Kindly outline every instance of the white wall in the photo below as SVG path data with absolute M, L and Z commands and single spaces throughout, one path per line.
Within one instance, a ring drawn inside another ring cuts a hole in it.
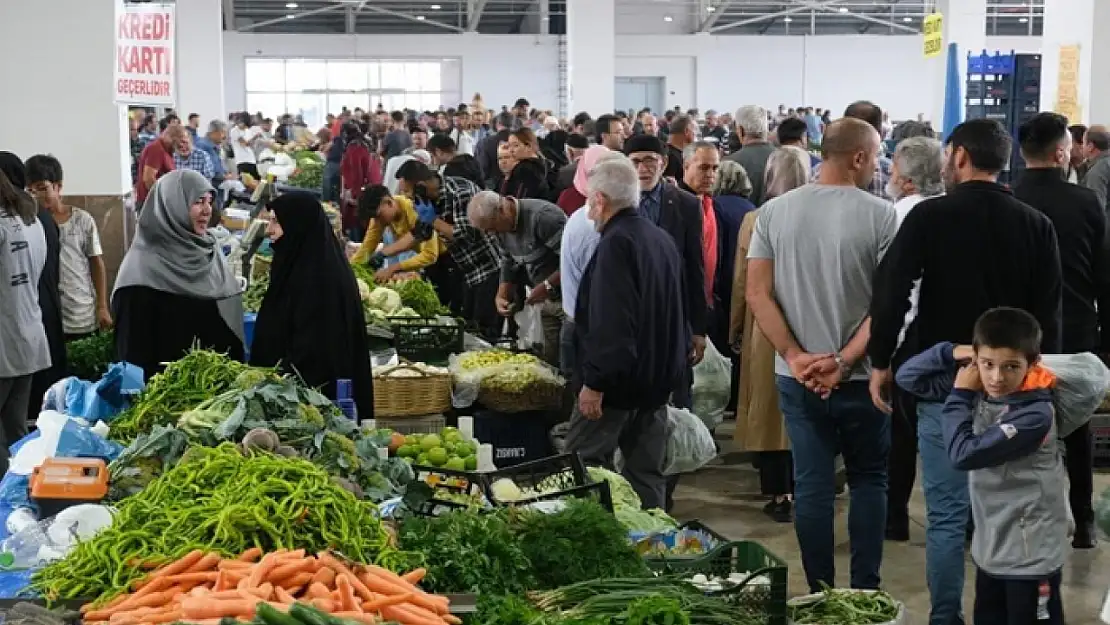
M 840 111 L 855 99 L 872 99 L 889 111 L 894 119 L 909 118 L 931 110 L 933 101 L 944 96 L 932 92 L 919 37 L 866 35 L 850 36 L 717 36 L 706 34 L 617 34 L 615 76 L 664 77 L 668 107 L 732 110 L 743 104 L 758 104 L 767 107 L 809 105 Z M 242 109 L 244 96 L 243 59 L 251 56 L 282 57 L 355 58 L 456 57 L 462 60 L 462 99 L 467 102 L 476 90 L 482 93 L 488 106 L 507 104 L 524 95 L 537 107 L 556 108 L 558 92 L 558 47 L 556 36 L 518 35 L 353 36 L 349 35 L 269 35 L 229 32 L 224 35 L 226 96 L 229 109 Z M 1039 53 L 1040 37 L 987 37 L 988 50 Z M 664 10 L 649 5 L 641 26 L 659 28 L 664 22 L 655 12 Z M 641 21 L 618 19 L 618 32 L 636 31 Z M 679 9 L 672 15 L 684 29 L 693 18 Z
M 558 92 L 558 63 L 557 38 L 552 36 L 459 34 L 427 35 L 347 35 L 257 34 L 249 32 L 224 32 L 224 72 L 227 109 L 242 111 L 245 107 L 245 59 L 250 57 L 323 58 L 352 59 L 461 58 L 461 101 L 468 102 L 479 91 L 488 106 L 510 105 L 523 94 L 536 106 L 556 107 Z

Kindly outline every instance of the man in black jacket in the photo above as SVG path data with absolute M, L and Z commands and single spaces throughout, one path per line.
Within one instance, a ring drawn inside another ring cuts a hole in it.
M 702 213 L 698 198 L 662 180 L 667 161 L 665 145 L 656 137 L 645 135 L 635 135 L 625 142 L 624 149 L 637 171 L 641 194 L 638 211 L 650 221 L 671 234 L 683 263 L 683 283 L 686 315 L 693 335 L 693 348 L 690 355 L 690 368 L 674 390 L 673 405 L 686 408 L 691 407 L 692 366 L 701 361 L 704 351 L 708 325 L 708 309 L 704 291 L 705 277 L 704 255 L 702 249 Z
M 683 267 L 673 239 L 637 211 L 640 195 L 637 172 L 624 158 L 601 161 L 590 173 L 588 186 L 589 216 L 602 236 L 580 283 L 574 318 L 579 370 L 583 384 L 566 439 L 567 452 L 578 452 L 587 462 L 611 465 L 614 453 L 619 446 L 624 460 L 623 472 L 646 508 L 663 507 L 665 496 L 664 460 L 668 397 L 686 368 L 691 339 L 684 311 Z
M 1014 189 L 1014 196 L 1046 215 L 1052 222 L 1056 231 L 1061 262 L 1063 283 L 1062 353 L 1086 353 L 1110 354 L 1110 267 L 1105 240 L 1106 220 L 1097 197 L 1093 191 L 1066 181 L 1064 176 L 1069 162 L 1070 138 L 1066 117 L 1045 111 L 1021 126 L 1018 137 L 1027 168 Z M 1065 438 L 1067 467 L 1070 485 L 1070 505 L 1077 525 L 1072 547 L 1083 549 L 1095 547 L 1094 514 L 1092 505 L 1093 483 L 1093 445 L 1091 429 L 1088 423 Z
M 1020 308 L 1032 313 L 1043 329 L 1042 353 L 1060 352 L 1062 277 L 1055 230 L 1047 217 L 1018 200 L 996 180 L 1011 155 L 1011 136 L 996 120 L 976 119 L 960 124 L 947 139 L 944 176 L 948 194 L 921 202 L 908 214 L 875 274 L 871 306 L 872 323 L 868 353 L 873 368 L 870 389 L 872 400 L 882 411 L 891 412 L 884 396 L 894 373 L 889 369 L 910 302 L 909 297 L 914 281 L 920 278 L 918 313 L 907 330 L 902 349 L 914 355 L 941 341 L 970 345 L 975 321 L 984 311 L 1001 306 Z M 918 437 L 928 520 L 926 539 L 926 574 L 931 597 L 930 625 L 962 623 L 961 604 L 965 572 L 965 543 L 970 504 L 967 473 L 953 468 L 943 441 L 942 402 L 917 401 Z
M 494 178 L 494 174 L 499 171 L 497 160 L 497 151 L 500 144 L 507 141 L 513 125 L 514 119 L 511 113 L 503 112 L 494 118 L 495 132 L 490 134 L 479 143 L 475 152 L 475 156 L 482 169 L 484 179 L 488 180 Z

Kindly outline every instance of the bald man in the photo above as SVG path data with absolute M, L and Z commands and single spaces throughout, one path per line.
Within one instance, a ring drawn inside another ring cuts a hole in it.
M 868 388 L 870 372 L 865 353 L 869 336 L 872 275 L 896 232 L 896 215 L 891 204 L 864 191 L 874 175 L 880 140 L 876 129 L 858 119 L 842 119 L 828 126 L 822 143 L 823 165 L 818 182 L 795 189 L 761 206 L 749 249 L 746 297 L 756 320 L 777 351 L 775 369 L 780 405 L 791 441 L 795 465 L 795 526 L 807 579 L 812 592 L 835 585 L 833 521 L 836 473 L 834 459 L 842 452 L 850 490 L 851 588 L 879 589 L 886 512 L 887 464 L 890 442 L 889 420 L 872 404 Z
M 151 141 L 143 150 L 139 158 L 137 168 L 138 173 L 135 190 L 136 204 L 140 211 L 151 188 L 158 178 L 175 169 L 174 153 L 178 144 L 191 141 L 187 131 L 181 124 L 169 124 L 156 141 Z

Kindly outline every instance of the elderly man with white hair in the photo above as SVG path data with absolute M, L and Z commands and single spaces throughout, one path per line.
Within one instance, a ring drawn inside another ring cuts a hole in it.
M 904 542 L 909 540 L 909 517 L 908 506 L 916 477 L 917 449 L 917 417 L 914 396 L 895 386 L 892 390 L 891 450 L 888 467 L 888 503 L 886 538 L 893 541 Z M 917 136 L 900 141 L 892 160 L 891 174 L 885 192 L 895 203 L 894 207 L 899 225 L 915 206 L 926 199 L 943 194 L 944 188 L 942 173 L 944 162 L 944 148 L 938 140 L 924 136 Z M 907 327 L 916 316 L 920 279 L 914 285 L 910 295 L 911 308 L 906 316 L 899 343 L 903 343 Z M 900 354 L 894 365 L 896 369 L 911 354 Z
M 741 106 L 736 113 L 736 129 L 742 148 L 724 159 L 740 164 L 748 174 L 753 188 L 749 198 L 758 208 L 764 201 L 764 174 L 767 162 L 775 148 L 768 140 L 768 128 L 767 111 L 758 105 Z
M 583 385 L 572 414 L 566 444 L 568 452 L 578 452 L 587 463 L 609 466 L 618 447 L 624 459 L 623 473 L 647 509 L 664 507 L 666 482 L 663 472 L 667 417 L 667 400 L 686 369 L 692 341 L 684 310 L 683 264 L 672 237 L 638 212 L 640 191 L 637 171 L 625 157 L 602 160 L 591 169 L 588 178 L 588 215 L 602 236 L 580 283 L 575 310 L 575 335 L 578 351 L 578 370 Z
M 509 196 L 502 196 L 492 191 L 483 191 L 476 194 L 468 205 L 468 218 L 475 227 L 496 238 L 504 252 L 501 268 L 500 284 L 494 303 L 499 314 L 508 317 L 525 305 L 539 305 L 544 335 L 543 360 L 556 367 L 559 363 L 559 339 L 564 315 L 561 304 L 560 280 L 560 260 L 562 235 L 567 218 L 564 212 L 556 205 L 541 199 L 519 199 Z M 513 303 L 514 295 L 523 285 L 531 288 L 525 300 Z

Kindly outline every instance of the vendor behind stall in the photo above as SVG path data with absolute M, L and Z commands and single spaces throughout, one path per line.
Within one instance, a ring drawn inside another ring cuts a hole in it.
M 379 282 L 387 281 L 400 272 L 416 272 L 434 265 L 447 248 L 433 230 L 425 241 L 403 236 L 412 232 L 419 222 L 413 201 L 407 197 L 390 195 L 389 191 L 384 185 L 372 185 L 363 189 L 359 201 L 359 219 L 367 232 L 357 252 L 351 260 L 354 264 L 367 263 L 376 270 L 375 279 Z M 384 267 L 386 259 L 412 250 L 414 256 Z M 377 247 L 382 241 L 385 229 L 392 233 L 395 242 L 377 251 Z
M 270 273 L 270 284 L 259 310 L 251 350 L 251 365 L 268 367 L 279 366 L 284 370 L 295 372 L 310 386 L 335 400 L 337 392 L 336 381 L 344 378 L 352 382 L 353 394 L 360 418 L 373 419 L 373 392 L 366 329 L 359 291 L 354 276 L 319 200 L 306 192 L 285 193 L 269 205 L 275 216 L 267 230 L 274 252 Z
M 242 360 L 244 351 L 241 289 L 208 228 L 212 210 L 213 187 L 204 176 L 192 170 L 178 170 L 165 175 L 154 184 L 141 212 L 135 238 L 122 263 L 111 298 L 112 314 L 116 321 L 116 351 L 119 358 L 142 368 L 147 379 L 164 369 L 164 363 L 179 359 L 195 345 L 227 354 L 234 359 Z

